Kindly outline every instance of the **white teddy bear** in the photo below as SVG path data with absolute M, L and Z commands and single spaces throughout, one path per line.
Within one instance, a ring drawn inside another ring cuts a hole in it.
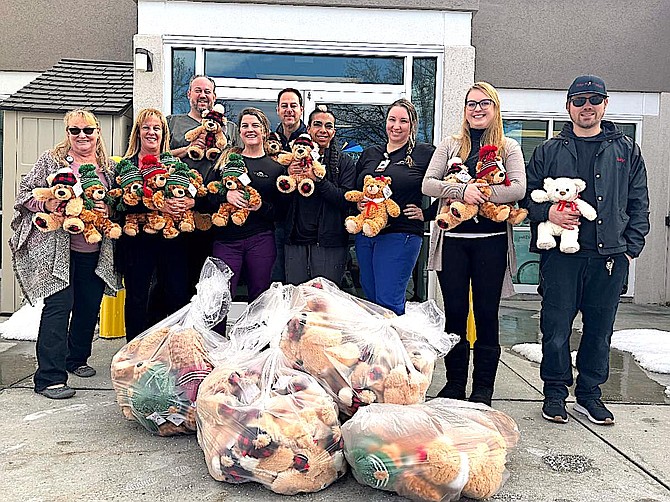
M 544 190 L 537 189 L 531 192 L 531 199 L 537 203 L 548 202 L 558 203 L 558 210 L 561 211 L 566 207 L 579 210 L 582 216 L 592 221 L 597 217 L 597 212 L 590 204 L 579 198 L 579 193 L 586 189 L 586 182 L 577 178 L 544 178 Z M 565 253 L 576 253 L 580 248 L 578 241 L 579 230 L 576 225 L 571 231 L 549 221 L 538 224 L 537 248 L 545 250 L 556 247 L 556 241 L 554 236 L 561 236 L 559 250 Z

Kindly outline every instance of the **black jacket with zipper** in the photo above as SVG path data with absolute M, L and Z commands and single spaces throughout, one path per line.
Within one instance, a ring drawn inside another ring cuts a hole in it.
M 634 258 L 640 255 L 645 243 L 645 237 L 649 230 L 649 204 L 646 167 L 638 145 L 624 134 L 611 121 L 602 120 L 601 125 L 604 137 L 596 155 L 593 180 L 585 180 L 587 184 L 592 183 L 595 189 L 596 201 L 589 201 L 598 213 L 596 220 L 596 248 L 601 256 L 624 253 Z M 543 188 L 544 179 L 561 177 L 578 178 L 578 161 L 572 124 L 568 122 L 557 136 L 547 140 L 536 148 L 527 167 L 527 193 L 521 205 L 528 209 L 531 226 L 530 251 L 541 252 L 536 246 L 538 223 L 548 220 L 551 202 L 537 203 L 530 198 L 531 191 Z

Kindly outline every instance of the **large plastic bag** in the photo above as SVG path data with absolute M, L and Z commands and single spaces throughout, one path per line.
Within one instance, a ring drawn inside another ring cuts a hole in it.
M 412 500 L 424 502 L 438 502 L 456 500 L 463 496 L 476 499 L 488 498 L 498 492 L 509 475 L 505 466 L 507 452 L 518 442 L 519 432 L 516 423 L 506 414 L 481 404 L 445 399 L 435 399 L 423 404 L 404 406 L 385 404 L 374 404 L 361 410 L 342 426 L 346 458 L 357 481 L 368 486 L 397 493 Z
M 231 483 L 259 482 L 276 493 L 292 495 L 301 492 L 314 492 L 327 487 L 346 472 L 337 408 L 332 399 L 311 376 L 291 368 L 291 364 L 279 350 L 271 348 L 260 353 L 245 356 L 231 355 L 229 361 L 218 366 L 202 383 L 199 391 L 197 411 L 198 441 L 204 453 L 209 472 L 214 479 Z
M 405 316 L 398 317 L 390 311 L 341 291 L 329 280 L 318 278 L 298 286 L 281 286 L 276 284 L 252 304 L 231 330 L 231 341 L 238 346 L 251 350 L 267 345 L 278 345 L 295 367 L 312 375 L 331 393 L 343 413 L 350 416 L 362 405 L 378 402 L 409 404 L 422 402 L 431 380 L 436 357 L 449 351 L 458 340 L 457 336 L 444 333 L 444 317 L 432 301 L 410 310 Z
M 231 302 L 229 284 L 232 273 L 225 263 L 215 258 L 208 258 L 203 267 L 195 295 L 189 304 L 144 332 L 120 349 L 112 359 L 111 370 L 112 381 L 121 411 L 127 419 L 137 421 L 152 433 L 164 436 L 195 432 L 195 404 L 200 383 L 210 373 L 225 349 L 226 340 L 210 329 L 227 315 Z

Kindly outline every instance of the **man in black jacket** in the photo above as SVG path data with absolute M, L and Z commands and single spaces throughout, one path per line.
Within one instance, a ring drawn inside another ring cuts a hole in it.
M 293 284 L 299 284 L 315 277 L 324 277 L 340 285 L 345 269 L 348 253 L 348 234 L 344 225 L 349 204 L 344 197 L 344 192 L 354 189 L 355 179 L 355 165 L 352 159 L 342 153 L 334 140 L 335 130 L 335 116 L 323 106 L 319 106 L 310 115 L 308 122 L 308 131 L 312 139 L 319 146 L 320 160 L 327 172 L 323 178 L 316 177 L 311 169 L 306 174 L 315 182 L 315 192 L 307 198 L 295 191 L 288 196 L 291 198 L 284 227 L 286 237 L 285 252 L 286 282 Z M 287 168 L 290 175 L 300 168 L 297 162 Z
M 549 421 L 565 423 L 568 419 L 564 401 L 573 382 L 569 341 L 574 319 L 578 311 L 582 312 L 583 330 L 576 361 L 578 373 L 575 389 L 576 404 L 573 409 L 596 424 L 609 425 L 614 423 L 614 415 L 602 404 L 600 386 L 608 380 L 610 343 L 620 294 L 628 273 L 630 261 L 641 254 L 649 228 L 649 207 L 646 169 L 639 147 L 610 121 L 602 120 L 609 101 L 605 84 L 599 77 L 586 75 L 576 78 L 568 90 L 566 107 L 571 119 L 557 136 L 546 141 L 535 150 L 527 168 L 527 193 L 522 205 L 528 208 L 532 234 L 530 251 L 541 252 L 539 290 L 542 298 L 540 323 L 543 355 L 540 372 L 544 385 L 544 402 L 541 415 Z M 584 219 L 576 208 L 563 207 L 551 202 L 537 203 L 530 198 L 531 191 L 543 188 L 543 180 L 548 177 L 580 178 L 586 182 L 586 189 L 579 195 L 596 209 L 598 215 L 594 221 Z M 579 250 L 573 254 L 562 253 L 557 247 L 541 251 L 536 248 L 538 222 L 548 221 L 568 230 L 579 226 Z

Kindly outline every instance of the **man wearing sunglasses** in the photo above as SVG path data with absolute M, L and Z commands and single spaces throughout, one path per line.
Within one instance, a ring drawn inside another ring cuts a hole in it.
M 602 402 L 600 386 L 608 380 L 610 342 L 620 294 L 628 274 L 630 261 L 641 254 L 649 228 L 649 207 L 646 168 L 638 145 L 611 122 L 603 119 L 608 103 L 608 95 L 604 81 L 596 76 L 586 75 L 575 78 L 567 93 L 566 109 L 571 119 L 557 136 L 546 141 L 535 149 L 527 169 L 527 194 L 522 204 L 528 209 L 531 223 L 531 251 L 540 253 L 540 283 L 537 291 L 543 296 L 540 317 L 543 357 L 539 372 L 544 384 L 543 418 L 553 422 L 564 423 L 569 420 L 565 404 L 569 388 L 573 383 L 569 342 L 573 322 L 579 310 L 582 315 L 583 328 L 576 361 L 578 374 L 574 391 L 576 402 L 572 410 L 587 417 L 591 422 L 602 425 L 614 425 L 614 416 Z M 598 210 L 595 221 L 585 220 L 577 209 L 547 202 L 538 204 L 529 197 L 533 190 L 542 189 L 546 177 L 580 178 L 586 182 L 586 188 L 579 196 Z M 536 246 L 538 223 L 548 220 L 567 230 L 579 226 L 579 251 L 570 254 L 562 252 L 557 247 L 540 251 Z

